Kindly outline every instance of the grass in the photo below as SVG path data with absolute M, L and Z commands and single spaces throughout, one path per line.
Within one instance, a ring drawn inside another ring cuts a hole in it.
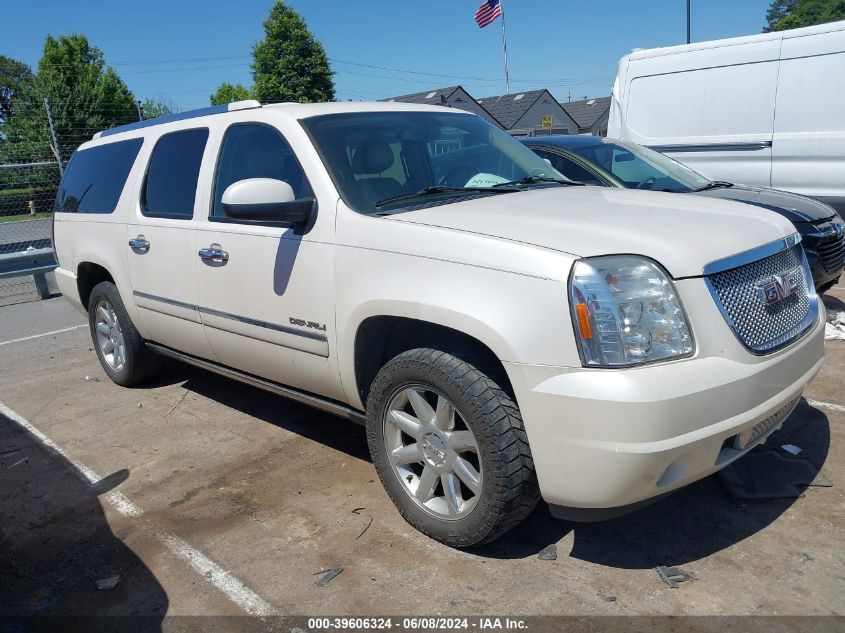
M 42 212 L 34 215 L 28 214 L 22 215 L 0 216 L 0 224 L 19 222 L 26 222 L 30 221 L 50 218 L 53 214 L 50 212 Z

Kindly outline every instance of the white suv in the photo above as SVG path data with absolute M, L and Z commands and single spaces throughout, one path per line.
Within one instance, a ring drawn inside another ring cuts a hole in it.
M 58 284 L 68 300 L 89 315 L 92 336 L 103 368 L 116 383 L 127 386 L 150 375 L 160 354 L 179 359 L 365 424 L 373 462 L 384 486 L 405 519 L 429 536 L 455 547 L 491 541 L 524 519 L 542 495 L 556 516 L 587 520 L 619 514 L 714 472 L 747 452 L 782 424 L 823 362 L 823 317 L 795 229 L 779 215 L 736 203 L 657 193 L 575 186 L 517 141 L 474 115 L 441 107 L 383 103 L 277 104 L 241 102 L 108 130 L 78 148 L 61 183 L 54 228 Z

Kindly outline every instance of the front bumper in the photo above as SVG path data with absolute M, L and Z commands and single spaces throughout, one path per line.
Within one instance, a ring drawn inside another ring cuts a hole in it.
M 818 322 L 795 344 L 771 356 L 751 358 L 724 354 L 619 370 L 567 368 L 504 363 L 523 415 L 543 499 L 551 505 L 585 511 L 580 514 L 612 515 L 620 509 L 654 499 L 717 471 L 762 442 L 781 425 L 823 363 L 823 310 Z M 732 448 L 732 438 L 764 421 L 762 434 L 742 450 Z

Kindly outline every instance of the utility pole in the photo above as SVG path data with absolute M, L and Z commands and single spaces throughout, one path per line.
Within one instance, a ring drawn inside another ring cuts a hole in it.
M 691 0 L 686 0 L 686 40 L 687 44 L 691 43 Z
M 137 100 L 136 103 L 138 118 L 139 121 L 143 121 L 142 106 L 141 108 L 142 104 L 141 100 Z
M 58 165 L 59 174 L 63 177 L 63 167 L 60 149 L 58 142 L 52 113 L 49 99 L 45 96 L 44 102 L 49 129 L 52 141 L 51 148 L 56 158 Z

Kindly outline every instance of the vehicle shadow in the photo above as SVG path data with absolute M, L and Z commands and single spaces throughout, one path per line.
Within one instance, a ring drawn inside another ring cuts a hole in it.
M 512 559 L 536 556 L 546 546 L 557 543 L 569 533 L 573 533 L 574 543 L 569 556 L 610 567 L 644 569 L 662 565 L 680 565 L 702 558 L 733 545 L 766 528 L 794 503 L 794 498 L 763 501 L 734 501 L 717 474 L 682 489 L 643 509 L 616 519 L 593 523 L 579 523 L 556 520 L 542 501 L 531 516 L 519 526 L 493 543 L 466 551 L 468 555 L 489 558 Z M 196 368 L 179 364 L 172 367 L 169 382 L 190 381 L 191 390 L 219 403 L 364 461 L 370 461 L 364 430 L 355 424 Z M 777 451 L 791 459 L 808 460 L 808 472 L 818 473 L 827 458 L 830 440 L 829 422 L 825 414 L 802 401 L 784 426 L 753 452 Z M 777 448 L 784 444 L 796 444 L 803 450 L 795 459 Z M 804 490 L 809 482 L 805 480 L 797 487 Z M 769 473 L 761 472 L 760 477 L 768 477 Z
M 822 295 L 822 300 L 828 312 L 836 312 L 845 311 L 845 303 L 840 298 L 833 296 L 829 294 Z
M 93 626 L 89 618 L 107 616 L 114 627 L 125 630 L 159 631 L 169 605 L 168 597 L 153 573 L 112 531 L 98 498 L 128 478 L 129 472 L 122 469 L 91 486 L 70 462 L 47 447 L 5 416 L 0 415 L 0 576 L 0 616 L 12 630 L 47 630 L 53 626 L 65 628 L 55 617 L 78 616 Z M 119 575 L 119 581 L 113 589 L 98 590 L 96 583 Z
M 174 362 L 167 372 L 170 377 L 162 376 L 161 383 L 183 382 L 194 392 L 214 401 L 260 420 L 274 425 L 363 461 L 370 461 L 364 428 L 352 422 L 238 382 L 202 369 Z
M 774 499 L 766 501 L 736 501 L 730 496 L 718 473 L 678 491 L 653 504 L 628 515 L 616 519 L 593 523 L 560 522 L 552 518 L 546 507 L 538 508 L 534 515 L 513 531 L 497 541 L 474 551 L 476 555 L 497 558 L 522 558 L 535 555 L 545 546 L 557 542 L 571 531 L 574 538 L 570 557 L 610 567 L 629 569 L 646 569 L 661 565 L 680 565 L 697 560 L 729 547 L 766 528 L 792 505 L 796 499 Z M 829 450 L 830 430 L 827 416 L 802 400 L 790 419 L 761 446 L 754 450 L 759 452 L 777 451 L 791 459 L 804 459 L 809 462 L 807 470 L 815 476 L 824 464 Z M 784 444 L 796 444 L 802 449 L 799 457 L 792 457 L 777 448 Z M 803 491 L 810 481 L 803 481 L 796 487 Z M 769 477 L 769 473 L 758 473 L 762 477 Z

